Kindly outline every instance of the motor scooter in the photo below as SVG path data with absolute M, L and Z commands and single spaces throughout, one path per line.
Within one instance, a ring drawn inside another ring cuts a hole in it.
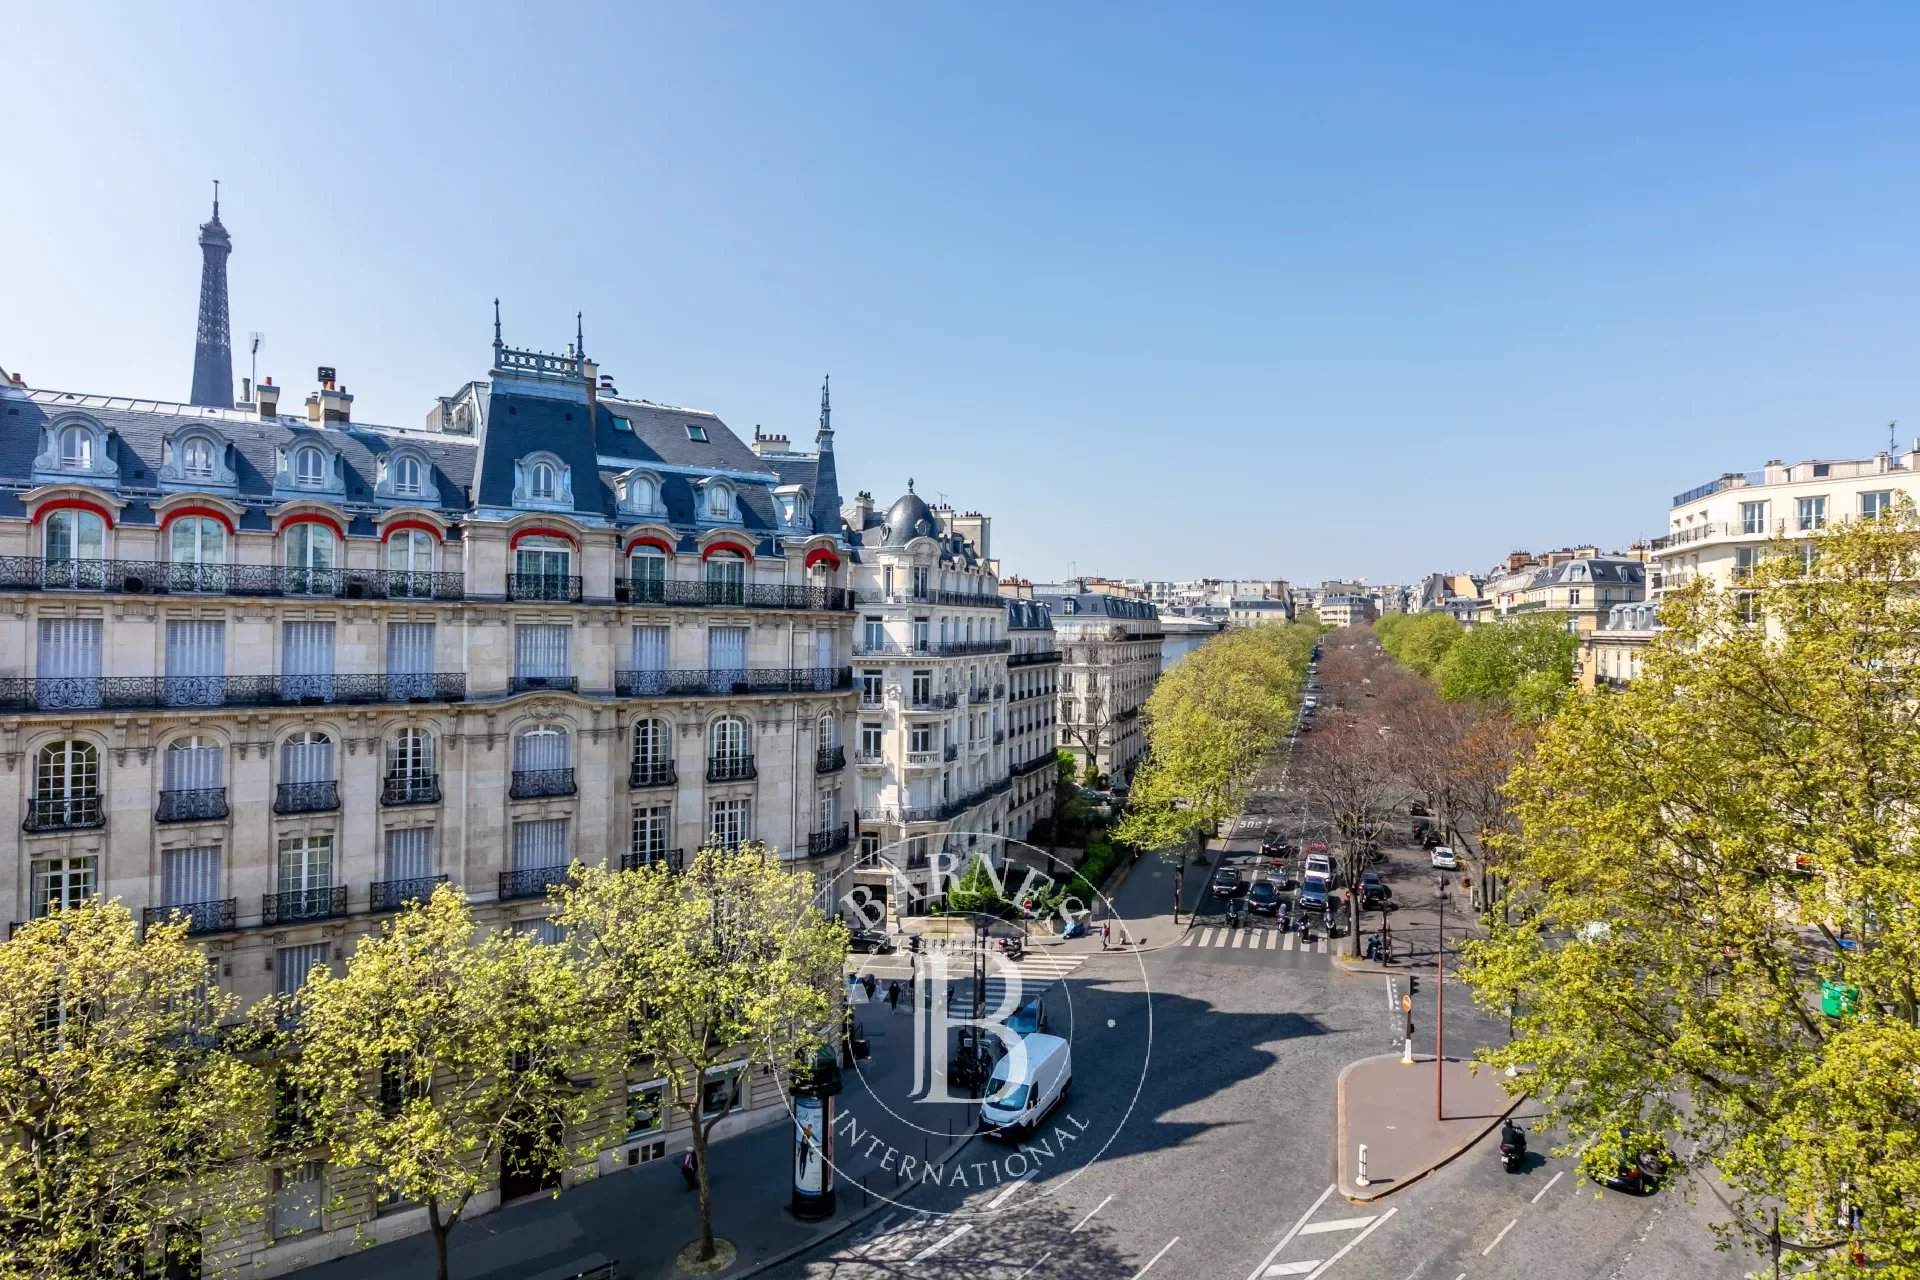
M 1526 1158 L 1526 1141 L 1524 1131 L 1510 1121 L 1503 1122 L 1499 1147 L 1503 1170 L 1510 1173 L 1516 1171 L 1524 1165 Z

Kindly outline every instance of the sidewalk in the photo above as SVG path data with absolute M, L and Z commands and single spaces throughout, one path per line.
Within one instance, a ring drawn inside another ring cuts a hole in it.
M 845 1090 L 837 1102 L 835 1167 L 838 1208 L 834 1217 L 815 1224 L 797 1220 L 790 1211 L 794 1124 L 782 1108 L 774 1121 L 713 1146 L 711 1180 L 716 1235 L 737 1247 L 736 1263 L 718 1276 L 741 1277 L 758 1274 L 894 1205 L 887 1197 L 909 1193 L 899 1176 L 904 1156 L 922 1164 L 951 1159 L 973 1138 L 977 1104 L 907 1103 L 912 1053 L 911 1017 L 880 1004 L 854 1006 L 874 1049 L 870 1058 L 845 1073 Z M 670 1134 L 669 1157 L 594 1178 L 554 1197 L 525 1201 L 463 1223 L 451 1234 L 449 1256 L 452 1280 L 527 1280 L 566 1276 L 586 1267 L 614 1261 L 619 1280 L 666 1280 L 675 1275 L 676 1254 L 699 1237 L 697 1197 L 683 1186 L 677 1155 L 687 1144 L 684 1128 Z M 298 1272 L 306 1280 L 416 1280 L 434 1273 L 432 1237 L 424 1232 Z M 849 1120 L 857 1124 L 863 1143 L 870 1132 L 877 1141 L 860 1146 L 848 1140 Z M 930 1133 L 909 1127 L 894 1111 L 923 1122 Z
M 1205 862 L 1185 862 L 1177 869 L 1162 853 L 1144 853 L 1119 868 L 1106 887 L 1089 936 L 1073 939 L 1049 936 L 1032 939 L 1036 944 L 1056 948 L 1064 954 L 1138 954 L 1177 945 L 1192 923 L 1194 911 L 1207 895 L 1207 881 L 1229 842 L 1209 841 Z M 1111 908 L 1112 939 L 1104 948 L 1099 931 L 1107 907 Z M 1177 876 L 1182 901 L 1177 917 L 1173 907 Z
M 1441 1065 L 1445 1120 L 1436 1117 L 1434 1058 L 1419 1054 L 1409 1066 L 1397 1055 L 1373 1056 L 1347 1065 L 1336 1084 L 1336 1167 L 1339 1192 L 1354 1202 L 1374 1200 L 1401 1189 L 1455 1158 L 1501 1122 L 1523 1099 L 1506 1095 L 1500 1073 L 1451 1057 Z M 1368 1146 L 1368 1187 L 1358 1185 L 1358 1145 Z

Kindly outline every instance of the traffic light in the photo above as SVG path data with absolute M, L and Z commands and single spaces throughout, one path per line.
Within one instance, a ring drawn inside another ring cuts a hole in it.
M 1408 989 L 1410 995 L 1419 993 L 1419 976 L 1414 974 L 1408 974 L 1408 981 L 1409 984 Z

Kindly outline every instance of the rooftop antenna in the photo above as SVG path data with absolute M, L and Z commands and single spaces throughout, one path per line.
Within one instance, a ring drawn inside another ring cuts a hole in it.
M 1894 455 L 1897 451 L 1895 437 L 1897 420 L 1889 423 L 1888 427 L 1889 437 L 1889 455 Z
M 257 370 L 257 355 L 262 343 L 264 335 L 261 331 L 250 331 L 249 335 L 250 347 L 250 386 L 257 388 L 259 384 Z

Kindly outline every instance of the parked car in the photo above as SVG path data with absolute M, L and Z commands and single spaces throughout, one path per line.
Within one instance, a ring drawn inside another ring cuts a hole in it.
M 897 950 L 897 944 L 891 935 L 880 930 L 862 928 L 850 931 L 849 950 L 854 953 L 881 954 L 889 954 Z
M 1430 809 L 1424 802 L 1414 801 L 1409 804 L 1409 815 L 1415 817 L 1432 817 Z
M 1363 908 L 1371 908 L 1383 906 L 1391 900 L 1391 890 L 1375 871 L 1366 871 L 1361 874 L 1358 888 Z
M 1281 895 L 1274 884 L 1267 880 L 1258 880 L 1249 887 L 1247 898 L 1249 910 L 1254 913 L 1277 916 L 1281 899 Z
M 1311 878 L 1317 875 L 1326 880 L 1331 884 L 1336 881 L 1336 874 L 1330 856 L 1324 853 L 1309 855 L 1305 862 L 1303 872 L 1304 877 Z
M 1303 881 L 1296 895 L 1296 903 L 1300 911 L 1328 912 L 1331 886 L 1329 880 L 1321 876 L 1309 874 Z
M 1210 881 L 1211 890 L 1216 895 L 1226 897 L 1236 897 L 1246 892 L 1246 886 L 1239 871 L 1234 868 L 1223 867 L 1215 871 Z
M 1450 870 L 1458 869 L 1459 863 L 1454 851 L 1448 846 L 1442 845 L 1434 845 L 1430 851 L 1431 866 L 1437 869 Z
M 1266 856 L 1275 857 L 1282 857 L 1290 855 L 1294 850 L 1290 842 L 1282 836 L 1268 836 L 1263 841 L 1261 847 L 1261 853 Z

